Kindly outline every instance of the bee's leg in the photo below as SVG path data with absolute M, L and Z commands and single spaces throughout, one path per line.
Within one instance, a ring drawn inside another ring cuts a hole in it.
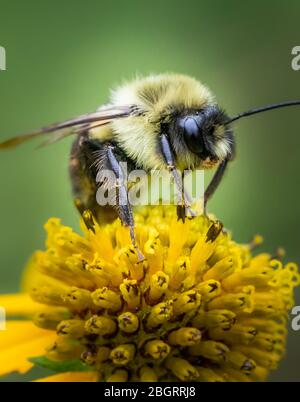
M 75 140 L 72 149 L 70 161 L 70 169 L 71 179 L 73 186 L 73 192 L 75 196 L 75 204 L 82 215 L 85 210 L 89 209 L 96 218 L 99 223 L 110 222 L 118 216 L 119 216 L 123 224 L 130 228 L 130 234 L 133 244 L 137 250 L 140 260 L 144 259 L 141 252 L 137 249 L 134 231 L 134 221 L 131 206 L 129 203 L 124 175 L 117 157 L 126 161 L 126 157 L 122 151 L 116 146 L 97 140 L 90 139 L 87 135 L 83 135 Z M 115 194 L 110 201 L 109 205 L 102 206 L 97 203 L 97 192 L 99 188 L 105 182 L 104 188 L 109 191 L 113 189 L 112 194 Z M 113 177 L 107 178 L 104 171 L 113 171 Z M 132 168 L 129 160 L 129 168 Z
M 210 199 L 219 185 L 224 175 L 227 166 L 230 159 L 226 159 L 221 162 L 216 171 L 213 177 L 206 190 L 205 189 L 204 200 L 204 213 L 206 216 L 206 208 L 208 200 Z
M 115 151 L 117 151 L 118 147 L 114 145 L 107 145 L 107 157 L 109 165 L 114 174 L 116 178 L 115 188 L 116 190 L 116 206 L 119 216 L 121 220 L 124 225 L 129 227 L 130 231 L 130 235 L 132 243 L 136 250 L 140 261 L 144 260 L 144 257 L 138 247 L 136 243 L 134 228 L 134 219 L 132 209 L 128 197 L 126 181 L 128 179 L 125 176 L 119 161 L 115 155 Z
M 177 213 L 178 219 L 180 219 L 184 222 L 186 215 L 186 211 L 188 211 L 191 217 L 195 215 L 191 208 L 191 200 L 189 195 L 184 188 L 182 178 L 179 174 L 175 166 L 174 158 L 172 152 L 167 136 L 165 134 L 161 134 L 160 138 L 161 150 L 166 163 L 169 170 L 172 172 L 176 186 L 183 200 L 183 204 L 177 204 Z

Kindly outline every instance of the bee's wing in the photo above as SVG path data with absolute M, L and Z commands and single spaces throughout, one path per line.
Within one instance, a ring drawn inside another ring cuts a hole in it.
M 126 117 L 130 116 L 134 110 L 134 106 L 130 106 L 110 107 L 112 106 L 102 108 L 98 111 L 80 116 L 76 118 L 59 123 L 43 128 L 40 130 L 12 138 L 0 143 L 0 150 L 10 148 L 16 146 L 36 137 L 51 134 L 50 139 L 45 143 L 51 143 L 59 140 L 69 135 L 79 134 L 83 131 L 87 129 L 104 125 L 109 123 L 114 119 Z

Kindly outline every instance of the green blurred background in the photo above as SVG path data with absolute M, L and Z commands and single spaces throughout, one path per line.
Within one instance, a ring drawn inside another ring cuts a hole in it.
M 280 1 L 253 0 L 247 3 L 238 1 L 162 0 L 68 1 L 64 0 L 38 1 L 29 0 L 25 2 L 0 0 L 0 45 L 5 46 L 7 53 L 7 72 L 0 72 L 0 139 L 2 139 L 89 111 L 106 101 L 111 87 L 136 75 L 171 71 L 189 74 L 206 83 L 215 93 L 220 104 L 231 114 L 272 102 L 300 98 L 300 73 L 291 69 L 291 48 L 300 44 L 299 29 L 300 4 L 298 0 Z M 299 109 L 292 108 L 271 112 L 238 122 L 235 129 L 238 144 L 237 157 L 220 188 L 209 207 L 233 232 L 235 239 L 242 242 L 247 241 L 257 232 L 265 237 L 264 249 L 272 252 L 280 245 L 287 250 L 288 259 L 300 262 L 299 233 L 299 161 L 300 133 Z M 72 204 L 67 168 L 70 139 L 36 150 L 37 141 L 0 155 L 0 292 L 13 292 L 18 290 L 19 278 L 26 260 L 35 249 L 43 247 L 44 239 L 43 224 L 49 216 L 61 217 L 64 223 L 78 227 L 78 216 Z M 290 331 L 287 357 L 272 376 L 273 381 L 300 381 L 300 333 Z M 13 375 L 5 378 L 10 381 L 20 380 L 19 376 Z

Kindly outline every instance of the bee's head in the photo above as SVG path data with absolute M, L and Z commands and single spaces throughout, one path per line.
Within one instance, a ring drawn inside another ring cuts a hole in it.
M 173 121 L 170 137 L 172 141 L 175 152 L 178 156 L 188 153 L 192 153 L 194 157 L 198 157 L 203 162 L 214 164 L 226 158 L 230 158 L 233 152 L 233 137 L 232 132 L 229 127 L 225 124 L 228 118 L 224 112 L 216 105 L 210 105 L 198 110 L 187 110 L 178 114 Z

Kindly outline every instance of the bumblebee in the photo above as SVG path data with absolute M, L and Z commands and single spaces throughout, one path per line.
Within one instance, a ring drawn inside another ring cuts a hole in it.
M 0 149 L 12 147 L 35 137 L 50 134 L 48 144 L 72 134 L 76 136 L 71 150 L 70 163 L 70 173 L 74 197 L 81 213 L 86 210 L 90 210 L 99 223 L 111 220 L 119 216 L 123 224 L 129 227 L 133 244 L 137 248 L 134 233 L 134 220 L 131 206 L 127 196 L 127 189 L 122 179 L 122 170 L 119 163 L 126 161 L 129 170 L 142 169 L 148 172 L 166 168 L 173 174 L 175 183 L 180 184 L 178 171 L 216 168 L 215 173 L 205 192 L 204 207 L 219 185 L 228 165 L 235 155 L 235 141 L 231 124 L 238 119 L 268 110 L 288 106 L 299 105 L 300 101 L 290 101 L 251 110 L 230 118 L 218 105 L 209 89 L 197 80 L 188 76 L 173 74 L 161 74 L 137 79 L 118 88 L 112 92 L 109 103 L 94 112 L 44 128 L 36 132 L 10 139 L 0 144 Z M 109 190 L 114 187 L 117 191 L 115 205 L 100 206 L 95 199 L 98 186 L 103 184 Z M 177 207 L 178 217 L 183 219 L 190 206 L 187 200 L 189 195 L 184 193 L 183 204 Z M 116 180 L 109 180 L 101 174 L 107 170 L 113 171 Z M 120 203 L 121 198 L 128 201 Z

